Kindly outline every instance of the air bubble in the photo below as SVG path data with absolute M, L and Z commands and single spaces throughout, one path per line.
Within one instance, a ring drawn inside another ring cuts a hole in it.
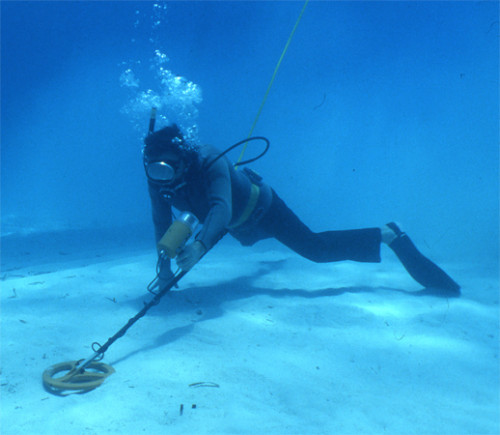
M 156 89 L 139 90 L 139 81 L 130 67 L 120 75 L 120 83 L 131 90 L 131 95 L 127 104 L 123 107 L 122 112 L 129 116 L 139 130 L 144 130 L 144 120 L 148 119 L 151 108 L 156 106 L 157 112 L 157 129 L 174 122 L 183 130 L 187 140 L 192 143 L 196 143 L 198 129 L 195 123 L 199 113 L 197 107 L 202 101 L 202 92 L 200 86 L 179 75 L 175 75 L 165 66 L 169 60 L 168 56 L 156 49 L 150 63 L 150 69 L 154 72 L 158 86 Z
M 127 102 L 121 111 L 130 118 L 135 128 L 143 133 L 152 107 L 156 107 L 157 111 L 156 125 L 157 129 L 172 123 L 177 123 L 185 135 L 186 139 L 193 143 L 197 140 L 198 128 L 196 124 L 198 113 L 197 107 L 202 101 L 202 94 L 201 89 L 198 85 L 179 75 L 173 73 L 168 67 L 169 57 L 159 49 L 153 49 L 154 54 L 147 65 L 141 66 L 141 61 L 136 61 L 131 68 L 132 62 L 123 63 L 124 70 L 119 78 L 121 86 L 128 89 L 130 94 Z M 157 2 L 152 5 L 152 10 L 150 14 L 150 27 L 151 33 L 149 41 L 154 48 L 159 46 L 157 33 L 167 18 L 166 12 L 168 7 L 166 2 Z M 134 27 L 139 27 L 141 20 L 141 12 L 136 10 Z M 154 84 L 152 87 L 146 70 L 148 66 L 154 77 Z M 140 87 L 143 81 L 148 83 L 148 88 Z

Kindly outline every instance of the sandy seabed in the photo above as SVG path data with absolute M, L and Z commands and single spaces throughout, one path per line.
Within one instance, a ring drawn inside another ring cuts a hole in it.
M 1 435 L 160 434 L 499 434 L 499 286 L 496 274 L 456 264 L 441 265 L 462 285 L 462 298 L 446 298 L 423 294 L 388 249 L 381 264 L 338 263 L 313 264 L 269 241 L 247 249 L 225 239 L 180 281 L 179 288 L 170 292 L 105 353 L 104 361 L 116 370 L 99 388 L 84 394 L 54 395 L 42 387 L 42 372 L 53 364 L 92 356 L 92 342 L 104 343 L 152 298 L 145 287 L 154 276 L 155 256 L 153 249 L 126 249 L 103 253 L 93 249 L 75 259 L 60 251 L 36 263 L 22 253 L 2 269 L 1 280 Z

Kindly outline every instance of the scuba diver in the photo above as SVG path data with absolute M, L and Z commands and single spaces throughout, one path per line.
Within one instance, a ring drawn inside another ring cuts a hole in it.
M 314 233 L 303 223 L 270 186 L 263 182 L 261 177 L 249 169 L 238 170 L 224 154 L 235 146 L 223 152 L 209 146 L 198 146 L 187 140 L 177 126 L 173 124 L 154 132 L 150 128 L 150 134 L 144 139 L 143 158 L 151 201 L 156 240 L 158 243 L 173 221 L 172 208 L 192 213 L 204 225 L 191 242 L 183 247 L 176 257 L 177 266 L 183 271 L 189 271 L 227 232 L 243 245 L 250 246 L 262 239 L 274 238 L 303 257 L 318 263 L 348 260 L 360 262 L 381 262 L 380 247 L 383 242 L 393 250 L 411 276 L 425 288 L 443 296 L 460 296 L 460 286 L 440 268 L 420 253 L 407 235 L 393 222 L 380 227 Z M 170 259 L 159 255 L 159 286 L 165 285 L 173 275 L 171 271 Z M 262 154 L 254 159 L 239 163 L 238 166 L 257 160 L 267 149 Z

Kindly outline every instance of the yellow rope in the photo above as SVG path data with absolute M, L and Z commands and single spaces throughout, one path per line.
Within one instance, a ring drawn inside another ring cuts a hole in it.
M 297 19 L 290 35 L 281 55 L 275 68 L 271 79 L 266 91 L 262 102 L 260 106 L 255 119 L 248 135 L 247 139 L 250 138 L 256 125 L 264 106 L 278 71 L 280 67 L 282 61 L 289 46 L 300 21 L 302 17 L 309 0 L 305 0 L 303 7 Z M 248 145 L 248 141 L 244 145 L 236 164 L 237 165 L 242 159 Z

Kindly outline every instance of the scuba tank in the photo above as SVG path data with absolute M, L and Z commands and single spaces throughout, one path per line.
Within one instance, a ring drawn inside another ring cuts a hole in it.
M 199 221 L 191 212 L 183 212 L 170 226 L 158 243 L 157 247 L 161 257 L 164 255 L 171 259 L 175 258 L 181 249 L 182 249 L 193 233 L 197 226 Z

